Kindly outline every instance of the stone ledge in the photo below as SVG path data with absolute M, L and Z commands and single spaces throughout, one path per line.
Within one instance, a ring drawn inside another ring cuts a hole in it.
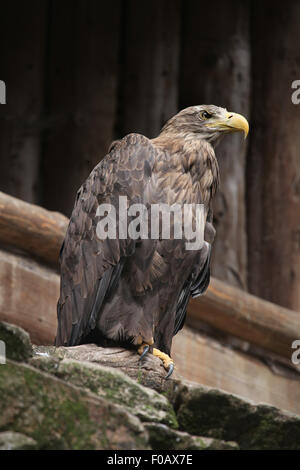
M 30 443 L 40 449 L 164 449 L 173 450 L 244 449 L 300 449 L 300 417 L 265 404 L 258 404 L 218 389 L 214 389 L 185 381 L 177 373 L 169 380 L 165 380 L 165 372 L 160 360 L 149 354 L 140 366 L 137 352 L 118 348 L 101 348 L 92 344 L 67 348 L 47 346 L 32 348 L 25 330 L 0 322 L 0 339 L 5 339 L 9 356 L 25 363 L 8 360 L 6 365 L 0 365 L 0 430 L 2 437 L 2 445 L 9 447 L 14 436 L 8 433 L 18 433 L 34 441 Z M 22 441 L 14 447 L 23 446 Z

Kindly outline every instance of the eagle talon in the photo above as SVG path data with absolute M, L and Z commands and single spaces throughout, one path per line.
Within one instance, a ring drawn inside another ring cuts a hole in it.
M 145 345 L 142 353 L 139 359 L 139 362 L 143 361 L 142 360 L 146 355 L 149 351 L 150 346 L 149 345 Z M 139 353 L 141 349 L 142 348 L 139 348 Z
M 170 363 L 168 368 L 168 372 L 165 378 L 166 381 L 172 374 L 174 370 L 174 363 Z

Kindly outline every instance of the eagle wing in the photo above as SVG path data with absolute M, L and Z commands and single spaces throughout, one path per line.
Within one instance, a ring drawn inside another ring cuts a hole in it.
M 76 200 L 60 255 L 61 277 L 60 296 L 57 306 L 58 325 L 55 345 L 76 345 L 95 328 L 99 311 L 105 299 L 115 291 L 123 268 L 124 260 L 135 251 L 135 241 L 129 238 L 123 239 L 118 239 L 118 196 L 127 196 L 129 204 L 144 202 L 146 181 L 151 177 L 152 168 L 158 152 L 147 138 L 138 134 L 130 134 L 120 141 L 114 143 L 109 153 L 94 169 L 77 193 Z M 96 214 L 98 206 L 103 203 L 112 204 L 116 209 L 116 229 L 117 239 L 99 239 L 96 234 L 96 227 L 98 220 Z
M 191 274 L 186 281 L 180 293 L 177 304 L 176 309 L 174 332 L 174 337 L 178 332 L 179 330 L 183 328 L 185 322 L 188 303 L 191 297 L 196 297 L 204 294 L 208 287 L 210 280 L 210 266 L 212 245 L 215 235 L 215 230 L 212 224 L 212 210 L 208 215 L 205 227 L 205 243 L 199 254 L 199 262 L 194 266 Z

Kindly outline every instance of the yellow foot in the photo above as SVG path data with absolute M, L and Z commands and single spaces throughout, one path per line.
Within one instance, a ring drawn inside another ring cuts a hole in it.
M 158 349 L 157 348 L 153 348 L 153 355 L 159 357 L 162 361 L 165 368 L 168 372 L 166 379 L 170 377 L 173 372 L 174 368 L 174 363 L 172 359 L 165 353 L 162 352 Z

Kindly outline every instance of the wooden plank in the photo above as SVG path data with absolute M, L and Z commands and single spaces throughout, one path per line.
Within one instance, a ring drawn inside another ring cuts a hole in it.
M 0 79 L 6 82 L 6 104 L 0 107 L 0 158 L 1 162 L 0 183 L 1 190 L 30 202 L 39 203 L 39 164 L 41 141 L 40 131 L 43 126 L 42 115 L 44 100 L 44 54 L 46 39 L 48 1 L 33 0 L 29 2 L 22 2 L 15 0 L 7 2 L 1 2 L 0 21 L 0 65 L 1 74 Z
M 204 322 L 224 332 L 259 346 L 266 350 L 290 360 L 292 351 L 291 346 L 293 341 L 300 338 L 300 328 L 299 313 L 292 311 L 245 293 L 241 290 L 216 279 L 212 279 L 209 287 L 207 293 L 203 296 L 191 300 L 188 307 L 187 323 L 195 329 L 201 327 L 201 322 Z
M 121 1 L 105 2 L 79 0 L 75 2 L 71 0 L 55 0 L 51 1 L 50 18 L 49 42 L 47 59 L 46 114 L 47 132 L 44 137 L 42 173 L 44 190 L 43 197 L 43 205 L 48 209 L 60 211 L 69 216 L 73 207 L 77 190 L 97 163 L 104 157 L 113 138 L 116 111 L 120 20 Z
M 249 191 L 247 195 L 248 209 L 249 253 L 249 289 L 253 294 L 300 312 L 300 160 L 299 156 L 300 140 L 300 107 L 292 102 L 292 82 L 300 77 L 299 46 L 299 24 L 300 6 L 299 2 L 266 2 L 254 2 L 252 19 L 255 32 L 253 43 L 253 89 L 252 138 L 247 170 Z
M 185 327 L 173 340 L 173 355 L 177 371 L 186 379 L 234 393 L 258 403 L 267 403 L 298 414 L 300 413 L 300 382 L 294 377 L 286 377 L 275 374 L 269 367 L 260 361 L 248 355 L 233 350 L 195 332 Z
M 219 2 L 216 15 L 216 6 L 214 2 L 203 3 L 198 0 L 184 1 L 184 30 L 181 60 L 181 74 L 179 100 L 181 108 L 197 104 L 214 104 L 242 114 L 248 117 L 250 105 L 250 73 L 249 2 L 241 2 L 234 0 Z M 220 170 L 221 184 L 214 202 L 214 222 L 217 232 L 213 248 L 212 265 L 213 276 L 243 289 L 247 288 L 247 248 L 246 225 L 245 187 L 246 144 L 240 135 L 227 136 L 216 149 Z
M 57 268 L 59 251 L 62 244 L 68 223 L 68 219 L 61 214 L 48 211 L 42 208 L 0 192 L 0 243 L 7 245 L 23 250 Z
M 59 277 L 57 273 L 24 256 L 13 254 L 0 249 L 0 320 L 15 324 L 22 327 L 29 332 L 32 342 L 36 344 L 53 344 L 56 331 L 56 304 L 59 294 Z
M 122 66 L 120 71 L 121 75 L 119 91 L 120 98 L 119 115 L 117 130 L 119 137 L 135 131 L 150 137 L 156 137 L 165 121 L 177 112 L 178 76 L 180 49 L 180 0 L 153 0 L 149 2 L 145 0 L 129 0 L 126 4 L 126 9 L 124 19 L 124 32 L 122 48 Z

